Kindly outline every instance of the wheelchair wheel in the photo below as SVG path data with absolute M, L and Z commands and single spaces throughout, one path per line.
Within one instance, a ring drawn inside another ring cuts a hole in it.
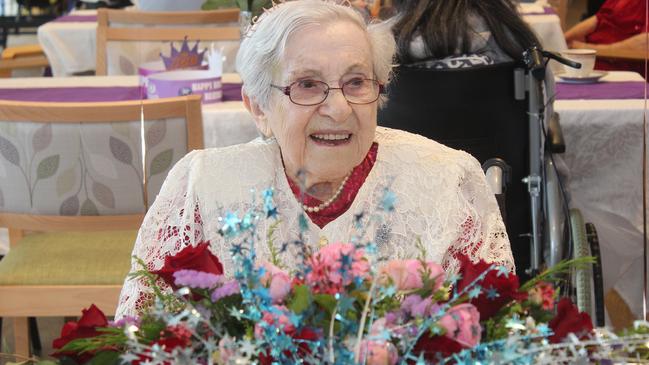
M 593 312 L 592 290 L 593 290 L 592 282 L 593 278 L 591 267 L 575 268 L 573 276 L 574 294 L 576 297 L 576 304 L 580 311 L 588 313 L 592 316 Z M 570 209 L 570 221 L 573 249 L 573 258 L 578 258 L 591 256 L 590 246 L 588 241 L 586 227 L 582 216 L 579 210 L 575 209 Z
M 592 223 L 586 223 L 586 228 L 588 243 L 589 241 L 591 255 L 595 258 L 596 262 L 593 266 L 593 281 L 594 307 L 594 315 L 593 319 L 597 327 L 603 327 L 605 324 L 605 319 L 604 296 L 602 267 L 598 236 L 595 227 Z

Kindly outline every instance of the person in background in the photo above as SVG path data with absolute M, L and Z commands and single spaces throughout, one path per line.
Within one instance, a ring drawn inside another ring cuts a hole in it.
M 535 35 L 518 14 L 514 2 L 507 0 L 482 0 L 478 1 L 458 0 L 395 0 L 394 5 L 398 11 L 393 28 L 398 48 L 398 61 L 402 64 L 415 64 L 423 67 L 440 68 L 469 67 L 520 60 L 524 50 L 540 43 Z
M 645 20 L 646 0 L 607 0 L 596 14 L 580 22 L 565 33 L 566 42 L 570 48 L 583 48 L 612 51 L 636 51 L 640 53 L 646 50 L 646 35 Z M 645 74 L 644 61 L 639 61 L 597 58 L 595 69 L 602 70 L 627 70 Z

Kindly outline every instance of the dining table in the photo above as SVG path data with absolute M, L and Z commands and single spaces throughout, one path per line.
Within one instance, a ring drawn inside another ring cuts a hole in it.
M 77 74 L 90 73 L 96 69 L 96 44 L 97 10 L 75 10 L 69 14 L 42 25 L 37 30 L 38 41 L 49 61 L 53 76 L 71 76 Z M 560 51 L 566 49 L 566 44 L 561 27 L 560 19 L 551 7 L 542 0 L 528 4 L 522 4 L 519 10 L 520 14 L 538 36 L 541 41 L 543 48 L 553 51 Z M 225 51 L 224 71 L 229 72 L 234 72 L 234 60 L 236 53 L 236 49 L 227 45 Z
M 612 71 L 597 80 L 574 80 L 559 74 L 556 78 L 554 109 L 559 114 L 567 151 L 555 157 L 561 173 L 565 179 L 565 184 L 571 208 L 580 208 L 586 222 L 593 222 L 598 234 L 601 253 L 605 295 L 614 289 L 622 298 L 636 318 L 642 318 L 643 236 L 643 122 L 646 112 L 645 91 L 647 84 L 642 76 L 634 72 Z

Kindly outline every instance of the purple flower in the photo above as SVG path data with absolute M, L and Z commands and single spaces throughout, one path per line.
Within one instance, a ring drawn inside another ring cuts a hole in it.
M 411 309 L 411 315 L 414 317 L 422 317 L 427 316 L 430 314 L 430 310 L 432 305 L 432 298 L 428 297 L 419 302 L 419 303 L 414 304 Z
M 111 327 L 121 328 L 126 326 L 127 325 L 134 325 L 139 326 L 140 322 L 139 318 L 132 316 L 125 316 L 120 319 L 121 320 L 115 321 L 109 321 L 108 325 Z
M 219 284 L 222 280 L 223 276 L 210 273 L 192 270 L 179 270 L 173 274 L 174 278 L 174 282 L 176 286 L 181 287 L 185 287 L 205 289 L 209 289 L 214 287 Z
M 421 296 L 420 296 L 416 294 L 410 294 L 412 295 L 408 295 L 402 302 L 401 305 L 401 309 L 404 313 L 405 314 L 411 314 L 414 306 L 415 306 L 421 302 L 422 300 Z
M 222 298 L 236 294 L 240 292 L 239 286 L 237 280 L 233 280 L 223 284 L 222 286 L 216 289 L 212 292 L 211 299 L 214 303 Z

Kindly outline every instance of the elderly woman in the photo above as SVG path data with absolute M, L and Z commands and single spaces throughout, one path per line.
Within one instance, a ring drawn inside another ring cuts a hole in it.
M 243 81 L 243 100 L 264 137 L 246 144 L 191 152 L 173 168 L 141 228 L 133 254 L 147 262 L 150 269 L 161 268 L 165 258 L 186 246 L 210 240 L 212 252 L 222 260 L 226 275 L 233 270 L 229 243 L 217 233 L 222 224 L 219 220 L 227 212 L 242 211 L 251 205 L 252 192 L 272 187 L 280 221 L 273 234 L 276 242 L 293 242 L 300 232 L 298 218 L 303 212 L 308 216 L 307 229 L 302 235 L 310 248 L 317 249 L 331 242 L 349 242 L 357 232 L 354 222 L 360 212 L 370 215 L 377 211 L 384 188 L 389 186 L 396 196 L 395 211 L 369 233 L 376 237 L 380 253 L 391 258 L 414 258 L 419 255 L 418 242 L 424 245 L 427 259 L 442 263 L 447 270 L 457 270 L 457 254 L 504 264 L 513 270 L 514 265 L 505 229 L 494 197 L 476 160 L 466 153 L 450 149 L 426 138 L 400 131 L 377 128 L 377 110 L 381 92 L 388 81 L 395 44 L 389 28 L 382 25 L 366 25 L 362 17 L 350 7 L 319 0 L 303 0 L 279 4 L 263 15 L 243 40 L 237 58 L 237 66 Z M 117 315 L 134 314 L 147 296 L 149 289 L 142 281 L 126 280 L 120 301 Z M 286 266 L 295 267 L 298 247 L 290 245 L 280 259 Z M 260 260 L 271 258 L 266 244 L 258 244 L 257 249 Z M 259 222 L 260 237 L 265 237 L 273 220 Z

